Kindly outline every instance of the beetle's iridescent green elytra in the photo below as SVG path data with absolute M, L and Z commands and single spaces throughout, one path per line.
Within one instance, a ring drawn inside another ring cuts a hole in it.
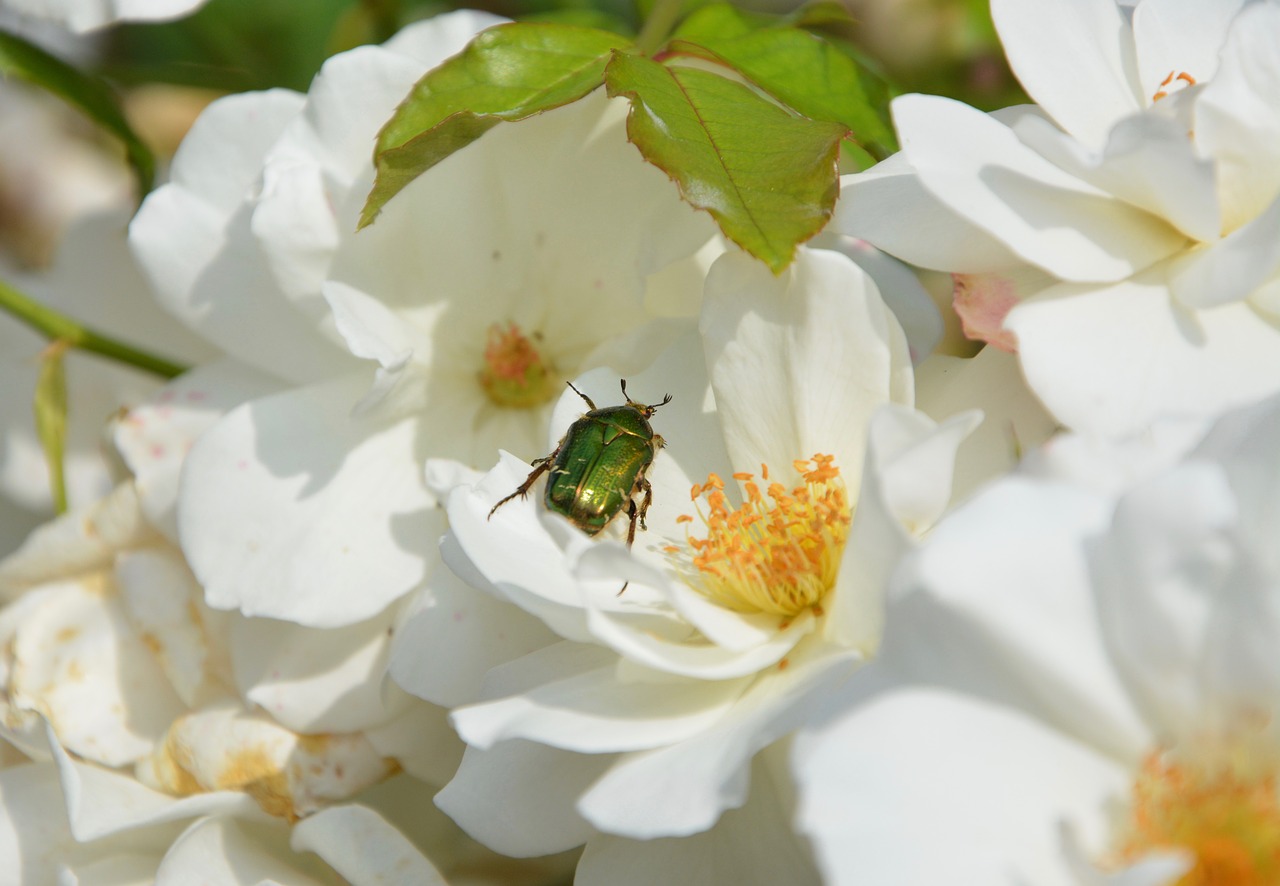
M 649 422 L 655 410 L 672 399 L 667 394 L 661 403 L 645 405 L 631 400 L 626 394 L 626 383 L 623 379 L 621 385 L 626 404 L 601 409 L 574 387 L 569 385 L 589 405 L 589 411 L 574 422 L 551 454 L 534 462 L 534 469 L 517 490 L 494 505 L 489 516 L 511 499 L 525 496 L 542 473 L 550 473 L 543 498 L 547 508 L 566 517 L 587 534 L 596 535 L 625 508 L 629 514 L 628 545 L 633 543 L 637 522 L 643 530 L 645 515 L 652 500 L 652 489 L 645 475 L 663 441 L 653 430 Z M 635 503 L 638 495 L 642 496 L 641 504 Z

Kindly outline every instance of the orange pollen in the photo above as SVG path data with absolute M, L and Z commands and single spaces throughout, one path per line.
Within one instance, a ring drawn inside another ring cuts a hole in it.
M 1154 849 L 1178 848 L 1195 856 L 1192 869 L 1177 882 L 1177 886 L 1258 886 L 1280 883 L 1280 794 L 1276 771 L 1236 773 L 1229 765 L 1209 769 L 1177 763 L 1168 753 L 1155 752 L 1146 757 L 1134 783 L 1131 819 L 1118 851 L 1122 862 L 1131 862 Z
M 1158 89 L 1154 94 L 1152 98 L 1153 103 L 1167 97 L 1170 93 L 1170 86 L 1176 86 L 1183 88 L 1195 85 L 1197 81 L 1193 76 L 1185 72 L 1176 72 L 1171 71 L 1160 84 Z
M 500 323 L 489 327 L 484 353 L 484 366 L 479 375 L 481 385 L 494 403 L 502 406 L 519 407 L 537 406 L 549 401 L 558 391 L 552 365 L 544 358 L 533 341 L 521 331 L 515 323 L 508 323 L 505 328 Z M 535 332 L 532 339 L 540 339 L 541 335 Z
M 763 492 L 751 473 L 735 473 L 745 499 L 741 505 L 731 509 L 722 479 L 712 473 L 705 484 L 694 485 L 690 492 L 707 537 L 696 538 L 686 532 L 686 541 L 692 553 L 693 583 L 706 597 L 734 611 L 774 613 L 787 620 L 809 607 L 821 614 L 819 602 L 834 585 L 852 515 L 845 487 L 832 455 L 815 454 L 811 459 L 793 462 L 803 481 L 790 490 L 772 481 Z M 676 522 L 692 524 L 694 517 L 683 514 Z M 768 469 L 762 466 L 761 479 L 768 480 Z

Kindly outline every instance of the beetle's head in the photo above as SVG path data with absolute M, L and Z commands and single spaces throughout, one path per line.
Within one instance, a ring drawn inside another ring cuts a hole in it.
M 621 389 L 627 405 L 635 409 L 641 413 L 645 419 L 650 418 L 658 407 L 667 405 L 672 399 L 672 395 L 666 394 L 661 402 L 656 404 L 643 404 L 632 400 L 626 393 L 626 380 L 621 378 Z

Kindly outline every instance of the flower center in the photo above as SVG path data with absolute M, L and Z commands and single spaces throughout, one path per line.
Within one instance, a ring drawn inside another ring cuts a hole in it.
M 1145 759 L 1134 784 L 1131 820 L 1119 850 L 1123 860 L 1132 862 L 1147 851 L 1159 848 L 1178 848 L 1194 854 L 1195 866 L 1178 881 L 1178 886 L 1216 886 L 1220 884 L 1251 886 L 1280 883 L 1280 796 L 1276 770 L 1259 772 L 1256 767 L 1230 766 L 1207 767 L 1179 764 L 1169 753 L 1154 752 Z
M 685 534 L 692 552 L 693 583 L 706 597 L 734 611 L 773 613 L 791 618 L 810 606 L 815 608 L 834 584 L 852 518 L 845 485 L 831 455 L 818 454 L 792 463 L 804 481 L 789 491 L 779 482 L 769 483 L 763 492 L 750 473 L 735 473 L 734 478 L 742 482 L 746 501 L 736 509 L 730 509 L 721 478 L 712 473 L 705 484 L 694 486 L 690 494 L 707 535 L 704 539 Z M 768 467 L 761 465 L 762 481 L 769 481 Z M 678 522 L 693 523 L 694 516 L 682 515 Z
M 479 373 L 479 380 L 490 400 L 500 406 L 514 408 L 530 408 L 549 402 L 559 391 L 554 368 L 541 354 L 534 342 L 542 337 L 536 332 L 530 337 L 525 335 L 515 323 L 511 322 L 504 327 L 500 324 L 495 324 L 489 328 L 484 354 L 484 367 Z
M 1174 92 L 1196 84 L 1196 78 L 1185 72 L 1176 72 L 1171 71 L 1161 83 L 1152 97 L 1152 103 L 1157 102 Z

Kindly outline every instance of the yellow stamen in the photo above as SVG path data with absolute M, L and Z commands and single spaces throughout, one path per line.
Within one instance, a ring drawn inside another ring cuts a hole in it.
M 524 335 L 515 323 L 508 323 L 505 329 L 498 323 L 490 327 L 484 353 L 484 367 L 479 373 L 480 383 L 491 400 L 499 406 L 518 408 L 538 406 L 550 401 L 560 391 L 553 368 L 544 358 L 530 338 Z M 540 339 L 540 334 L 534 332 L 533 339 Z
M 1181 764 L 1166 753 L 1153 753 L 1146 758 L 1134 783 L 1131 819 L 1119 851 L 1122 861 L 1131 862 L 1152 849 L 1175 848 L 1192 853 L 1195 866 L 1177 882 L 1177 886 L 1257 886 L 1280 883 L 1280 795 L 1275 771 L 1258 772 L 1231 766 L 1201 767 Z
M 701 497 L 705 506 L 697 505 L 698 516 L 708 532 L 706 538 L 685 537 L 692 551 L 693 583 L 705 596 L 734 611 L 774 613 L 788 619 L 811 607 L 820 612 L 818 603 L 833 586 L 852 517 L 844 483 L 831 455 L 816 454 L 810 459 L 792 463 L 804 481 L 789 491 L 780 482 L 769 483 L 764 493 L 749 472 L 733 474 L 742 485 L 745 502 L 731 510 L 722 480 L 712 473 L 705 484 L 692 486 L 691 497 L 696 505 Z M 761 465 L 761 478 L 768 480 L 768 468 Z M 683 514 L 677 522 L 692 522 L 693 517 Z

